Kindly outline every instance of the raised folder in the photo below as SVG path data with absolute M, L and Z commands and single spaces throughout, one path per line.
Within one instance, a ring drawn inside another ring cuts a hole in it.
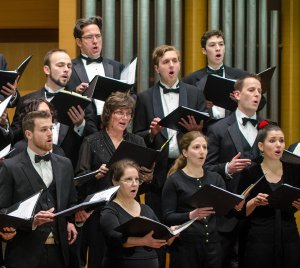
M 156 239 L 166 239 L 166 240 L 178 234 L 190 226 L 196 219 L 191 220 L 181 225 L 177 226 L 175 230 L 171 230 L 171 228 L 161 223 L 149 218 L 142 216 L 138 216 L 140 217 L 135 217 L 123 224 L 114 229 L 116 230 L 115 231 L 119 232 L 126 236 L 130 237 L 142 237 L 149 233 L 149 232 L 153 230 L 154 232 L 153 237 Z
M 207 121 L 211 118 L 210 117 L 208 113 L 202 112 L 183 106 L 179 106 L 172 112 L 160 120 L 158 123 L 161 126 L 168 128 L 185 133 L 187 130 L 177 122 L 181 122 L 181 118 L 184 118 L 187 122 L 188 120 L 188 116 L 194 116 L 195 119 L 198 124 L 202 120 Z
M 134 58 L 123 70 L 121 73 L 120 79 L 116 79 L 109 77 L 98 75 L 95 76 L 89 84 L 88 88 L 83 92 L 83 96 L 85 96 L 99 100 L 104 101 L 108 98 L 111 93 L 118 91 L 125 92 L 129 90 L 133 86 L 135 82 L 135 78 L 137 58 Z
M 288 184 L 283 184 L 280 186 L 268 196 L 268 200 L 270 205 L 274 208 L 283 210 L 295 212 L 297 208 L 292 207 L 292 202 L 297 200 L 300 199 L 300 188 L 295 187 Z
M 204 89 L 204 94 L 206 99 L 213 102 L 213 104 L 233 112 L 237 107 L 237 101 L 230 99 L 230 93 L 233 93 L 236 80 L 227 78 L 221 77 L 217 75 L 208 75 L 206 83 Z M 269 91 L 270 87 L 271 79 L 276 68 L 275 66 L 267 69 L 257 74 L 260 76 L 261 80 L 262 94 Z
M 73 124 L 68 114 L 68 111 L 73 105 L 76 109 L 79 104 L 83 110 L 91 103 L 90 99 L 81 95 L 77 93 L 64 90 L 57 92 L 51 102 L 54 106 L 57 112 L 57 116 L 58 122 L 71 126 L 73 126 Z
M 7 227 L 11 227 L 15 228 L 22 227 L 30 227 L 32 223 L 33 216 L 36 205 L 40 196 L 42 192 L 42 190 L 40 190 L 40 191 L 36 193 L 28 198 L 22 201 L 17 203 L 10 207 L 6 209 L 1 209 L 0 214 L 0 228 Z
M 208 184 L 203 185 L 198 191 L 191 196 L 188 202 L 191 206 L 195 208 L 212 207 L 218 216 L 224 216 L 239 203 L 245 198 L 241 195 L 237 195 L 214 185 Z
M 23 73 L 26 68 L 32 57 L 30 54 L 22 63 L 21 63 L 17 69 L 12 71 L 4 70 L 0 70 L 0 88 L 7 85 L 8 82 L 12 84 L 14 84 L 14 83 L 18 76 L 20 76 L 21 77 Z
M 100 191 L 96 193 L 91 194 L 86 197 L 83 202 L 77 205 L 71 207 L 62 211 L 55 213 L 55 217 L 61 216 L 65 217 L 70 216 L 81 210 L 91 211 L 96 208 L 103 206 L 109 201 L 111 200 L 111 199 L 120 187 L 119 185 L 108 188 L 108 189 Z
M 283 154 L 281 158 L 282 161 L 285 162 L 292 164 L 300 164 L 300 156 L 298 156 L 298 155 L 291 152 L 287 150 L 284 150 Z

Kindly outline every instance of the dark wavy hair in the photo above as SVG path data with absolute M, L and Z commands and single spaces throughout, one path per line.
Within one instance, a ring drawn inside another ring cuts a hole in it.
M 206 48 L 206 46 L 208 39 L 209 39 L 214 36 L 221 37 L 222 37 L 222 38 L 225 44 L 225 38 L 223 32 L 220 30 L 210 30 L 212 31 L 207 31 L 202 35 L 201 40 L 201 46 L 202 48 Z
M 82 18 L 78 19 L 73 30 L 73 35 L 75 39 L 77 38 L 81 38 L 83 33 L 82 30 L 86 26 L 94 24 L 98 26 L 100 30 L 101 33 L 102 29 L 102 18 L 99 16 L 91 16 L 93 17 L 86 18 Z

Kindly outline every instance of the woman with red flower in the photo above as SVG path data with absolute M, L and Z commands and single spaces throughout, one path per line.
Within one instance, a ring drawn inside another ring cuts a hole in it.
M 246 169 L 242 173 L 239 188 L 242 191 L 251 184 L 256 182 L 260 177 L 265 176 L 252 190 L 246 200 L 245 211 L 249 225 L 247 240 L 244 257 L 244 262 L 242 267 L 262 267 L 266 268 L 283 267 L 300 267 L 300 239 L 294 215 L 295 212 L 300 210 L 300 199 L 294 200 L 286 210 L 276 208 L 269 203 L 269 195 L 284 183 L 300 188 L 300 181 L 299 177 L 300 171 L 300 165 L 297 165 L 284 162 L 281 159 L 285 146 L 284 134 L 279 126 L 272 122 L 262 121 L 258 127 L 259 129 L 257 138 L 258 142 L 258 147 L 263 155 L 263 161 Z

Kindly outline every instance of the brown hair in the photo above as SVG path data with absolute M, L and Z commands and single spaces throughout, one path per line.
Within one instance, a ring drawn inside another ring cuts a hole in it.
M 44 119 L 46 119 L 51 118 L 51 114 L 45 111 L 32 111 L 25 115 L 22 122 L 23 133 L 25 133 L 26 130 L 28 130 L 32 132 L 34 131 L 35 123 L 35 119 L 39 118 Z
M 44 66 L 46 65 L 50 67 L 50 59 L 52 55 L 53 54 L 57 52 L 62 52 L 68 54 L 66 50 L 57 48 L 53 49 L 52 49 L 47 52 L 44 57 Z
M 78 19 L 73 30 L 73 35 L 75 39 L 77 38 L 81 38 L 83 33 L 82 30 L 85 27 L 89 25 L 95 24 L 96 25 L 99 27 L 101 33 L 102 27 L 102 18 L 99 16 L 91 16 L 93 17 L 86 18 L 82 18 Z
M 246 75 L 241 77 L 237 79 L 234 85 L 234 91 L 239 91 L 241 92 L 244 85 L 244 83 L 245 79 L 249 78 L 253 78 L 259 80 L 257 81 L 261 81 L 261 79 L 259 75 L 255 74 L 248 74 Z
M 283 132 L 281 128 L 278 126 L 276 122 L 269 121 L 265 120 L 264 122 L 268 122 L 269 123 L 258 130 L 257 138 L 257 142 L 259 142 L 263 143 L 265 140 L 267 136 L 270 131 L 281 131 Z
M 169 51 L 175 51 L 178 57 L 179 62 L 181 57 L 179 50 L 177 50 L 174 46 L 166 45 L 162 45 L 155 48 L 152 54 L 152 61 L 155 66 L 158 66 L 159 63 L 159 59 L 164 56 L 165 53 Z
M 205 135 L 198 131 L 191 131 L 189 132 L 184 134 L 179 142 L 179 147 L 180 155 L 178 156 L 170 170 L 169 169 L 168 176 L 169 176 L 173 174 L 180 169 L 184 168 L 186 166 L 187 162 L 186 158 L 183 154 L 183 150 L 188 150 L 188 148 L 193 141 L 197 138 L 199 137 L 203 137 L 206 141 L 207 143 L 207 138 Z
M 114 92 L 109 96 L 105 102 L 101 118 L 102 120 L 102 126 L 103 128 L 107 127 L 113 113 L 115 111 L 118 109 L 129 109 L 132 111 L 132 115 L 134 113 L 135 105 L 135 101 L 133 97 L 131 96 L 129 92 L 123 93 L 125 92 Z
M 124 159 L 119 161 L 118 161 L 113 164 L 110 169 L 109 174 L 110 181 L 114 180 L 115 182 L 119 182 L 121 178 L 124 174 L 125 170 L 129 167 L 134 168 L 139 172 L 140 167 L 139 166 L 136 162 L 128 159 Z
M 208 31 L 203 34 L 201 38 L 201 46 L 202 48 L 206 48 L 206 46 L 208 39 L 209 39 L 214 36 L 221 37 L 222 37 L 222 38 L 225 44 L 225 38 L 223 32 L 220 30 L 210 30 L 212 31 Z

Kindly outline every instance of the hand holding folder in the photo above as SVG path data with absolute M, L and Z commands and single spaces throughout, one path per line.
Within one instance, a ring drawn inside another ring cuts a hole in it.
M 209 207 L 213 207 L 214 212 L 215 210 L 215 215 L 222 216 L 226 215 L 227 213 L 243 200 L 243 196 L 232 193 L 226 190 L 211 184 L 206 184 L 201 187 L 198 191 L 191 196 L 189 200 L 190 205 L 195 208 Z
M 28 227 L 31 226 L 32 221 L 35 208 L 39 198 L 42 192 L 42 190 L 24 200 L 15 204 L 12 206 L 6 209 L 2 209 L 0 215 L 0 228 L 7 227 L 11 227 L 16 228 L 26 226 Z
M 169 227 L 161 223 L 149 218 L 142 216 L 138 216 L 140 217 L 135 217 L 123 224 L 117 227 L 115 231 L 119 232 L 126 236 L 131 237 L 142 237 L 149 233 L 150 231 L 154 231 L 153 238 L 158 239 L 163 239 L 167 240 L 173 236 L 175 236 L 190 226 L 197 218 L 188 221 L 183 224 L 178 226 L 173 230 Z
M 28 56 L 19 66 L 16 70 L 10 71 L 4 70 L 0 70 L 0 89 L 2 89 L 2 87 L 7 85 L 7 83 L 14 84 L 19 75 L 19 79 L 20 79 L 23 73 L 26 68 L 32 57 L 33 56 Z

